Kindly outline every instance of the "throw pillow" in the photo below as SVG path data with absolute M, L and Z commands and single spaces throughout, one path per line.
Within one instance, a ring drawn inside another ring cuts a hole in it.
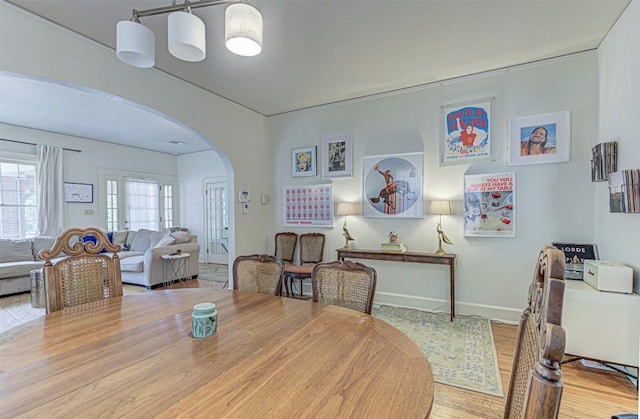
M 170 235 L 171 234 L 165 234 L 153 247 L 157 248 L 167 246 L 172 244 L 175 242 L 175 238 Z
M 128 237 L 129 230 L 125 230 L 123 231 L 112 232 L 112 236 L 111 240 L 112 244 L 117 245 L 125 245 Z
M 151 247 L 151 236 L 154 231 L 143 229 L 137 230 L 137 232 L 130 246 L 130 250 L 138 252 L 144 252 Z
M 175 240 L 174 244 L 179 244 L 186 243 L 190 242 L 190 236 L 189 232 L 179 231 L 171 233 L 171 236 L 175 238 Z
M 33 260 L 32 247 L 32 241 L 29 239 L 0 239 L 0 262 L 20 262 L 29 260 Z

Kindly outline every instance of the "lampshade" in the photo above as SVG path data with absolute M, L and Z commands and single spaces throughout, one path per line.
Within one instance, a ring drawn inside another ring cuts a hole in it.
M 262 29 L 263 23 L 262 16 L 258 10 L 252 6 L 244 3 L 235 3 L 228 6 L 225 11 L 225 42 L 227 49 L 235 54 L 242 56 L 254 56 L 260 54 L 262 47 Z
M 438 201 L 431 201 L 429 210 L 430 214 L 439 215 L 452 215 L 451 202 L 447 200 L 440 200 Z
M 339 215 L 355 215 L 360 214 L 361 209 L 359 203 L 341 202 L 337 204 L 336 214 Z
M 139 23 L 134 21 L 121 21 L 117 23 L 117 38 L 116 43 L 117 57 L 122 61 L 134 67 L 145 68 L 153 67 L 155 59 L 155 38 L 153 33 L 150 29 Z
M 205 25 L 203 21 L 193 14 L 182 11 L 170 13 L 167 20 L 168 24 L 168 49 L 173 56 L 182 60 L 192 62 L 202 61 L 206 56 L 206 42 Z

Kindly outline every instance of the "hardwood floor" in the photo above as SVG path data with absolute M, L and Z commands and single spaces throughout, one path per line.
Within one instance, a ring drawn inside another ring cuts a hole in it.
M 634 386 L 623 374 L 607 372 L 584 367 L 578 362 L 562 364 L 564 387 L 559 416 L 564 419 L 609 419 L 613 414 L 626 413 L 638 413 L 638 392 Z M 494 418 L 502 417 L 504 398 L 487 395 L 436 383 L 434 402 L 431 418 L 445 419 Z M 492 328 L 495 340 L 500 371 L 505 395 L 507 391 L 517 326 L 493 323 Z
M 613 414 L 626 413 L 638 413 L 638 392 L 632 383 L 621 373 L 609 372 L 583 367 L 578 361 L 562 365 L 564 387 L 559 417 L 563 419 L 609 419 Z M 446 419 L 501 418 L 503 413 L 504 398 L 493 396 L 436 383 L 433 408 L 430 418 Z M 517 326 L 493 323 L 492 328 L 496 345 L 499 366 L 505 395 L 507 390 Z M 176 284 L 172 287 L 221 287 L 222 284 L 206 281 L 193 280 L 187 281 L 182 285 Z

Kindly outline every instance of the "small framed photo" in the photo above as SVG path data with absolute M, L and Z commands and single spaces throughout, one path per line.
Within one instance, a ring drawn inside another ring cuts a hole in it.
M 548 163 L 566 162 L 570 160 L 570 113 L 566 111 L 515 118 L 510 119 L 509 138 L 509 165 L 543 164 Z
M 329 178 L 352 177 L 352 163 L 353 159 L 352 142 L 353 137 L 351 133 L 342 135 L 326 137 L 322 139 L 322 178 Z
M 64 182 L 65 202 L 70 203 L 93 203 L 93 184 L 88 184 Z
M 308 147 L 296 148 L 291 150 L 292 168 L 292 177 L 316 176 L 317 172 L 316 164 L 317 156 L 316 146 L 310 146 Z

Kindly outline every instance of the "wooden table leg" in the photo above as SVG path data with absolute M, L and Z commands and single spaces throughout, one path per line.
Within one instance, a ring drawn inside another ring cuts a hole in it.
M 450 312 L 451 314 L 450 321 L 454 321 L 453 320 L 455 316 L 455 268 L 454 263 L 455 259 L 450 260 L 450 300 L 451 298 L 450 307 Z

